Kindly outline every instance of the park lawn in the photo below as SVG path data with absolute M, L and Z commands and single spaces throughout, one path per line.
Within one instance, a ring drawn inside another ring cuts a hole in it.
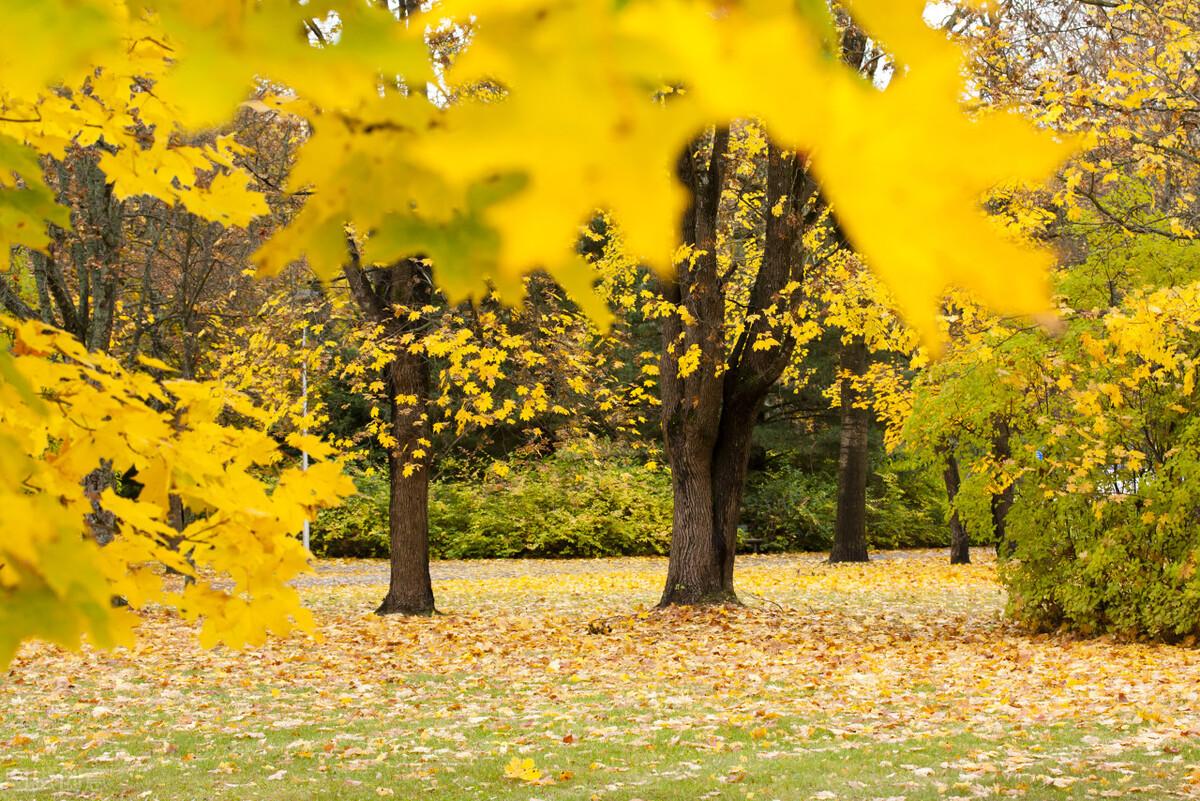
M 386 569 L 382 562 L 324 562 L 301 589 L 321 624 L 323 641 L 297 636 L 246 652 L 198 649 L 187 625 L 164 613 L 149 614 L 135 651 L 66 653 L 45 645 L 27 645 L 0 684 L 0 799 L 379 799 L 644 799 L 864 799 L 1023 798 L 1200 798 L 1200 652 L 1182 648 L 1026 635 L 1006 624 L 993 564 L 981 550 L 970 567 L 950 567 L 941 552 L 883 554 L 868 566 L 829 567 L 816 556 L 767 556 L 742 559 L 737 576 L 742 608 L 652 611 L 666 567 L 659 559 L 438 563 L 434 570 L 441 617 L 379 620 L 368 613 L 383 594 Z

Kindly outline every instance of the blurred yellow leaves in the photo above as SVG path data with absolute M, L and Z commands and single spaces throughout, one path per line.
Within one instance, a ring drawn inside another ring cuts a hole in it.
M 298 114 L 313 126 L 287 188 L 310 195 L 304 210 L 262 248 L 255 260 L 268 273 L 305 256 L 321 275 L 332 276 L 344 258 L 346 224 L 363 237 L 368 257 L 381 262 L 418 254 L 429 256 L 451 301 L 497 288 L 511 301 L 521 295 L 520 277 L 536 268 L 549 270 L 598 320 L 606 314 L 575 251 L 580 226 L 602 208 L 620 225 L 631 253 L 663 269 L 669 266 L 686 197 L 673 175 L 680 152 L 705 126 L 756 117 L 779 143 L 808 153 L 840 223 L 926 342 L 936 338 L 936 304 L 949 285 L 969 289 L 1000 312 L 1027 314 L 1049 309 L 1044 273 L 1051 256 L 1016 242 L 989 223 L 980 205 L 983 194 L 1001 183 L 1044 180 L 1071 148 L 1002 110 L 972 118 L 963 111 L 962 50 L 923 21 L 924 0 L 855 0 L 846 4 L 859 25 L 895 58 L 866 77 L 831 54 L 833 25 L 822 8 L 785 1 L 613 0 L 448 0 L 410 18 L 359 1 L 188 4 L 172 0 L 69 4 L 61 1 L 38 7 L 47 31 L 70 27 L 71 46 L 5 53 L 5 76 L 22 70 L 27 79 L 4 85 L 39 123 L 6 123 L 1 129 L 47 153 L 101 134 L 115 149 L 103 163 L 121 196 L 145 192 L 182 203 L 199 215 L 240 226 L 268 210 L 226 146 L 188 146 L 170 137 L 224 120 L 265 81 L 282 90 L 252 105 L 261 112 Z M 81 79 L 83 65 L 100 65 L 92 82 L 69 99 L 42 91 L 52 81 Z M 138 124 L 154 126 L 153 144 L 136 143 L 129 132 Z M 8 18 L 24 19 L 34 12 L 11 0 L 2 4 Z M 154 93 L 139 90 L 138 79 L 154 81 Z
M 504 768 L 504 775 L 506 778 L 513 779 L 528 783 L 537 783 L 542 777 L 542 772 L 535 767 L 533 760 L 528 758 L 524 759 L 514 756 Z
M 811 154 L 825 192 L 854 245 L 884 280 L 904 315 L 928 342 L 935 340 L 938 301 L 949 286 L 964 287 L 1001 312 L 1029 314 L 1050 308 L 1045 274 L 1052 255 L 1015 242 L 990 223 L 980 204 L 986 191 L 1010 181 L 1043 181 L 1072 149 L 1014 115 L 1000 112 L 971 119 L 963 110 L 962 54 L 955 44 L 923 23 L 924 3 L 863 0 L 849 4 L 858 21 L 898 57 L 884 89 L 859 75 L 857 67 L 830 58 L 810 21 L 789 3 L 758 1 L 719 8 L 694 0 L 654 0 L 625 4 L 615 16 L 604 10 L 607 0 L 562 0 L 548 5 L 463 1 L 438 8 L 476 16 L 474 41 L 448 74 L 469 86 L 489 76 L 506 87 L 503 100 L 467 101 L 446 110 L 447 135 L 427 137 L 420 147 L 455 180 L 464 181 L 513 170 L 530 178 L 527 186 L 483 215 L 501 236 L 498 270 L 506 275 L 565 260 L 577 228 L 598 205 L 609 210 L 634 254 L 660 266 L 667 264 L 685 199 L 671 177 L 679 152 L 707 123 L 758 117 L 777 141 Z M 579 47 L 556 54 L 551 48 L 568 39 Z

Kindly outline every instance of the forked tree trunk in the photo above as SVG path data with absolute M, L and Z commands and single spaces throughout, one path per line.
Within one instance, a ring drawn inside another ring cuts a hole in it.
M 395 358 L 387 368 L 386 383 L 392 417 L 391 433 L 395 443 L 389 453 L 389 542 L 390 572 L 389 589 L 375 614 L 431 615 L 436 611 L 429 569 L 428 510 L 430 459 L 428 452 L 429 427 L 427 413 L 430 385 L 429 363 L 424 352 L 413 353 L 400 340 L 426 322 L 422 314 L 411 320 L 408 311 L 418 311 L 431 302 L 433 283 L 420 259 L 405 259 L 371 276 L 363 269 L 357 249 L 351 244 L 351 260 L 343 269 L 354 300 L 367 319 L 384 324 L 385 335 L 397 343 Z
M 718 128 L 713 137 L 711 155 L 698 159 L 690 146 L 679 159 L 679 178 L 691 191 L 691 202 L 682 220 L 682 241 L 693 246 L 694 255 L 677 266 L 677 278 L 664 286 L 664 297 L 687 312 L 668 315 L 662 324 L 663 352 L 661 362 L 662 422 L 665 452 L 671 467 L 674 508 L 667 578 L 660 605 L 712 603 L 736 600 L 731 583 L 727 588 L 723 581 L 724 548 L 714 524 L 713 452 L 721 419 L 722 385 L 720 371 L 724 364 L 724 304 L 717 268 L 717 226 L 729 130 Z M 697 365 L 684 369 L 680 359 L 689 353 L 698 356 Z
M 950 564 L 970 564 L 970 539 L 965 527 L 962 523 L 955 505 L 956 499 L 961 486 L 960 474 L 957 461 L 952 450 L 947 450 L 946 465 L 943 472 L 944 483 L 947 491 L 949 513 L 949 526 L 951 538 L 950 549 Z
M 755 317 L 732 344 L 725 341 L 725 297 L 716 262 L 717 227 L 724 176 L 721 168 L 730 132 L 718 129 L 713 138 L 712 155 L 699 166 L 690 149 L 680 161 L 680 178 L 692 191 L 692 203 L 684 218 L 683 241 L 693 246 L 692 257 L 678 267 L 677 279 L 663 288 L 666 299 L 687 310 L 687 321 L 678 313 L 664 319 L 661 378 L 664 445 L 672 471 L 674 514 L 667 582 L 659 605 L 737 602 L 733 579 L 737 532 L 754 429 L 765 397 L 791 358 L 794 340 L 762 314 Z M 767 218 L 763 259 L 750 294 L 749 311 L 795 308 L 800 295 L 782 296 L 782 289 L 803 276 L 803 254 L 799 252 L 802 212 L 815 187 L 791 154 L 769 145 L 765 207 L 778 210 Z M 699 354 L 699 366 L 689 371 L 681 370 L 680 359 L 690 352 Z M 759 337 L 772 336 L 781 343 L 768 348 L 754 348 Z
M 833 544 L 829 559 L 830 563 L 849 562 L 865 562 L 869 560 L 866 535 L 866 493 L 868 474 L 868 441 L 869 409 L 855 407 L 860 395 L 849 377 L 865 375 L 868 355 L 866 343 L 861 336 L 855 336 L 843 345 L 841 356 L 841 369 L 844 374 L 840 392 L 841 415 L 841 436 L 838 469 L 837 506 Z

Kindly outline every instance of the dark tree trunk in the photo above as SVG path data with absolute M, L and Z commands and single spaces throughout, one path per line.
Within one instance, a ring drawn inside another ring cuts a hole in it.
M 376 611 L 380 615 L 392 614 L 427 615 L 435 611 L 429 564 L 428 523 L 429 456 L 414 457 L 414 451 L 428 450 L 419 441 L 429 436 L 425 403 L 429 396 L 429 370 L 424 354 L 413 354 L 402 346 L 388 369 L 388 390 L 392 400 L 392 434 L 398 444 L 389 455 L 389 478 L 390 580 L 387 594 Z M 397 398 L 412 397 L 417 399 L 415 405 L 397 402 Z
M 1013 543 L 1008 540 L 1006 532 L 1006 522 L 1007 516 L 1015 500 L 1015 485 L 1010 483 L 1001 491 L 991 497 L 991 514 L 996 545 L 998 555 L 1004 557 L 1011 556 L 1014 549 Z M 1011 430 L 1007 420 L 997 419 L 993 441 L 993 458 L 998 465 L 1002 465 L 1011 458 Z
M 790 360 L 795 341 L 765 314 L 754 318 L 731 345 L 725 341 L 725 298 L 715 256 L 723 177 L 723 160 L 730 132 L 717 130 L 709 159 L 695 159 L 690 149 L 680 161 L 680 178 L 692 191 L 692 203 L 684 218 L 683 241 L 693 247 L 694 256 L 679 266 L 676 280 L 663 288 L 666 299 L 687 309 L 689 322 L 674 314 L 664 320 L 661 375 L 664 446 L 672 469 L 674 513 L 668 575 L 660 605 L 737 602 L 733 579 L 737 534 L 754 428 L 766 396 Z M 780 210 L 767 218 L 763 259 L 750 294 L 749 310 L 790 309 L 800 301 L 798 293 L 784 298 L 782 289 L 803 276 L 803 254 L 798 252 L 803 208 L 815 189 L 792 155 L 771 145 L 768 151 L 766 208 Z M 699 365 L 685 376 L 679 365 L 682 355 L 699 351 Z M 782 343 L 766 349 L 755 349 L 757 339 L 771 334 Z
M 682 314 L 670 314 L 662 325 L 663 351 L 661 362 L 662 422 L 665 452 L 671 467 L 674 511 L 667 580 L 659 605 L 709 603 L 736 600 L 732 587 L 723 585 L 725 551 L 714 523 L 713 452 L 720 422 L 723 387 L 719 373 L 724 361 L 724 303 L 717 268 L 717 224 L 724 177 L 723 169 L 729 138 L 729 129 L 718 129 L 713 137 L 711 155 L 705 159 L 694 154 L 690 146 L 679 159 L 679 178 L 691 191 L 692 198 L 682 223 L 682 241 L 694 248 L 694 256 L 679 263 L 675 280 L 664 287 L 666 299 L 687 310 L 689 320 L 685 321 Z M 688 370 L 681 366 L 682 357 L 698 353 L 698 362 Z
M 869 410 L 855 406 L 860 399 L 851 377 L 865 375 L 869 351 L 862 336 L 853 336 L 850 341 L 843 344 L 841 355 L 841 370 L 843 374 L 840 393 L 841 415 L 841 434 L 838 475 L 837 506 L 833 545 L 829 559 L 831 563 L 869 561 L 866 534 L 866 491 L 868 475 L 868 440 Z
M 343 268 L 353 297 L 366 318 L 384 324 L 387 336 L 397 343 L 395 357 L 386 370 L 386 383 L 391 405 L 391 432 L 396 443 L 389 454 L 389 508 L 390 574 L 389 589 L 375 614 L 431 615 L 436 611 L 429 568 L 428 521 L 428 499 L 430 460 L 427 442 L 430 434 L 427 413 L 430 389 L 430 369 L 425 353 L 413 353 L 400 340 L 426 323 L 423 315 L 411 320 L 408 311 L 419 311 L 432 300 L 432 281 L 421 259 L 405 259 L 395 264 L 373 282 L 362 266 L 357 250 L 351 242 L 351 261 Z
M 950 549 L 950 564 L 970 564 L 970 539 L 965 527 L 962 523 L 954 504 L 961 485 L 960 475 L 957 461 L 952 450 L 948 450 L 946 456 L 946 465 L 943 472 L 944 483 L 946 488 L 949 505 L 949 525 L 951 538 Z

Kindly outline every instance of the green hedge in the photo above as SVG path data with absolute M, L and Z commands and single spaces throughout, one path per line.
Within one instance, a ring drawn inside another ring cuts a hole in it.
M 614 456 L 565 451 L 537 461 L 507 463 L 508 475 L 433 482 L 430 501 L 430 547 L 435 558 L 586 557 L 666 554 L 673 507 L 668 473 Z M 836 475 L 812 474 L 794 466 L 753 474 L 746 494 L 742 535 L 766 540 L 760 547 L 766 551 L 828 550 L 836 511 Z M 882 464 L 869 490 L 868 528 L 871 545 L 877 548 L 930 547 L 947 545 L 944 492 L 924 474 L 894 470 L 889 462 Z M 356 479 L 360 492 L 337 509 L 322 512 L 313 527 L 314 552 L 329 557 L 386 557 L 388 553 L 388 488 L 385 474 Z
M 478 480 L 435 482 L 430 488 L 430 553 L 437 558 L 584 557 L 663 554 L 668 550 L 672 511 L 669 477 L 661 470 L 651 471 L 643 465 L 566 452 L 536 462 L 512 464 L 504 478 L 492 473 Z M 334 557 L 386 557 L 388 552 L 388 491 L 386 475 L 357 478 L 360 492 L 340 508 L 322 512 L 313 527 L 313 548 L 318 555 Z
M 785 464 L 752 475 L 748 483 L 741 523 L 749 536 L 764 540 L 761 549 L 765 551 L 822 551 L 831 548 L 836 512 L 836 473 L 832 470 L 813 473 L 798 466 Z M 872 549 L 943 547 L 949 544 L 945 490 L 928 470 L 900 470 L 890 459 L 879 464 L 868 488 L 867 509 L 868 542 Z
M 1008 589 L 1010 610 L 1017 619 L 1038 630 L 1068 629 L 1085 635 L 1109 633 L 1130 639 L 1195 642 L 1200 636 L 1200 461 L 1196 452 L 1182 447 L 1156 477 L 1145 479 L 1137 490 L 1128 494 L 1062 493 L 1048 499 L 1043 488 L 1054 476 L 1043 476 L 1043 486 L 1024 487 L 1008 519 L 1007 533 L 1014 547 L 1012 558 L 1002 562 L 1001 572 Z

